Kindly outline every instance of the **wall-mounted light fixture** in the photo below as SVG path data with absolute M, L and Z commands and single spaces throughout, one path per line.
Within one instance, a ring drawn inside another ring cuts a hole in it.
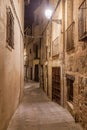
M 49 8 L 50 9 L 46 9 L 45 14 L 46 18 L 52 21 L 57 23 L 58 24 L 62 24 L 62 20 L 60 19 L 52 19 L 52 17 L 53 11 Z
M 35 36 L 31 35 L 27 35 L 26 33 L 25 37 L 33 39 L 43 38 L 43 36 L 41 35 Z
M 60 19 L 52 19 L 52 21 L 57 23 L 58 24 L 62 24 L 62 20 Z
M 50 9 L 46 9 L 45 11 L 45 15 L 47 19 L 50 19 L 52 15 L 53 11 Z

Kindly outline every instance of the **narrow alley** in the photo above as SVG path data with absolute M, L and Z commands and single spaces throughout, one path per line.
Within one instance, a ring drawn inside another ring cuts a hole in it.
M 39 86 L 39 83 L 32 82 L 32 83 L 27 84 L 25 85 L 23 101 L 22 102 L 19 106 L 14 115 L 7 130 L 82 130 L 82 129 L 78 123 L 75 123 L 74 120 L 67 110 L 63 108 L 59 105 L 53 102 L 49 99 L 47 97 L 44 92 L 43 92 Z
M 87 0 L 0 0 L 0 130 L 87 130 Z

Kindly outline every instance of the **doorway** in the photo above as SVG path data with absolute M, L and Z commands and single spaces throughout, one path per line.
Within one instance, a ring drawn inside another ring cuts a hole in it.
M 32 81 L 32 67 L 31 70 L 31 78 L 30 78 Z
M 52 100 L 58 103 L 59 104 L 61 104 L 61 71 L 60 67 L 53 67 L 52 70 Z
M 35 65 L 34 76 L 34 80 L 38 82 L 39 80 L 39 69 L 38 65 Z
M 41 65 L 41 86 L 43 89 L 44 91 L 44 76 L 43 65 Z

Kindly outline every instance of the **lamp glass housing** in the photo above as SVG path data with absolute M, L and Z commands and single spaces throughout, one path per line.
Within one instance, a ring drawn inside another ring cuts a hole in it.
M 46 18 L 49 19 L 51 18 L 53 11 L 50 9 L 46 9 L 45 14 Z

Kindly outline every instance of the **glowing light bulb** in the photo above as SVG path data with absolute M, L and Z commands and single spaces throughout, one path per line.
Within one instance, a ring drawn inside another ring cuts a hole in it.
M 49 19 L 51 18 L 52 14 L 53 11 L 50 9 L 46 9 L 45 14 L 46 18 Z

